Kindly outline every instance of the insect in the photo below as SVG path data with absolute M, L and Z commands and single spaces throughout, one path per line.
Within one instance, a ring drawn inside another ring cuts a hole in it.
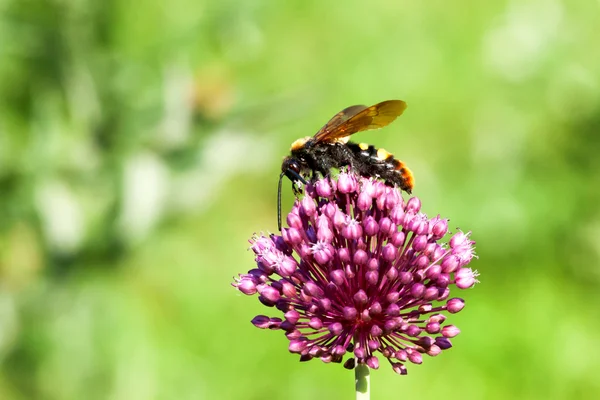
M 292 143 L 290 155 L 284 158 L 278 188 L 278 227 L 281 231 L 281 187 L 283 176 L 288 177 L 292 182 L 292 189 L 295 195 L 299 193 L 301 184 L 308 184 L 307 179 L 313 181 L 320 175 L 327 176 L 332 168 L 338 168 L 349 166 L 362 176 L 380 178 L 390 185 L 396 185 L 406 192 L 411 193 L 414 183 L 414 177 L 409 168 L 401 161 L 385 150 L 365 143 L 354 143 L 349 141 L 349 136 L 357 132 L 382 128 L 392 122 L 403 113 L 407 106 L 405 102 L 400 100 L 387 100 L 369 107 L 358 105 L 348 107 L 336 114 L 312 137 L 301 138 Z

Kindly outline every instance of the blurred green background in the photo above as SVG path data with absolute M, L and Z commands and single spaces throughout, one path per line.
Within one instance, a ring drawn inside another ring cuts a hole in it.
M 278 314 L 230 288 L 231 277 L 254 267 L 247 240 L 255 232 L 276 230 L 276 184 L 281 160 L 296 137 L 311 135 L 338 110 L 353 104 L 373 104 L 386 99 L 404 99 L 410 107 L 390 128 L 356 136 L 394 153 L 412 168 L 425 213 L 451 218 L 451 229 L 472 230 L 480 259 L 470 264 L 481 273 L 479 286 L 461 293 L 468 307 L 448 320 L 462 329 L 453 349 L 420 365 L 408 365 L 409 376 L 396 376 L 384 360 L 372 376 L 372 399 L 409 397 L 459 399 L 600 399 L 600 317 L 600 3 L 583 0 L 540 0 L 429 2 L 381 0 L 336 2 L 299 0 L 189 1 L 0 0 L 0 399 L 353 399 L 353 373 L 337 365 L 298 362 L 282 333 L 255 329 L 248 321 L 258 313 Z M 284 209 L 294 201 L 286 183 Z

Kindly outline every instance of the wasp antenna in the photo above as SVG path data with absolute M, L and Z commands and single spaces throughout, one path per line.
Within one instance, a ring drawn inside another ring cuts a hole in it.
M 281 198 L 282 180 L 285 175 L 285 172 L 282 172 L 280 176 L 278 185 L 277 204 L 278 225 L 278 229 L 281 233 L 282 226 L 281 217 Z

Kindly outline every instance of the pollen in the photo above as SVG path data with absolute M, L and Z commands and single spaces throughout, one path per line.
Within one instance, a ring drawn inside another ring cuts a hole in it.
M 364 151 L 368 150 L 369 146 L 369 144 L 365 143 L 359 143 L 358 146 L 360 149 Z

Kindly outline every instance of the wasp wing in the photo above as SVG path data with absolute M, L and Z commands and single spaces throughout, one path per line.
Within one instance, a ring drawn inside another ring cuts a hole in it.
M 321 129 L 314 136 L 315 142 L 333 142 L 339 139 L 347 137 L 355 133 L 362 131 L 382 128 L 392 122 L 403 113 L 407 106 L 405 102 L 400 100 L 389 100 L 374 105 L 370 107 L 360 106 L 352 106 L 345 109 L 337 114 Z
M 322 132 L 331 131 L 361 111 L 362 111 L 368 107 L 364 105 L 355 105 L 346 108 L 336 114 L 319 130 L 315 136 L 319 135 Z

